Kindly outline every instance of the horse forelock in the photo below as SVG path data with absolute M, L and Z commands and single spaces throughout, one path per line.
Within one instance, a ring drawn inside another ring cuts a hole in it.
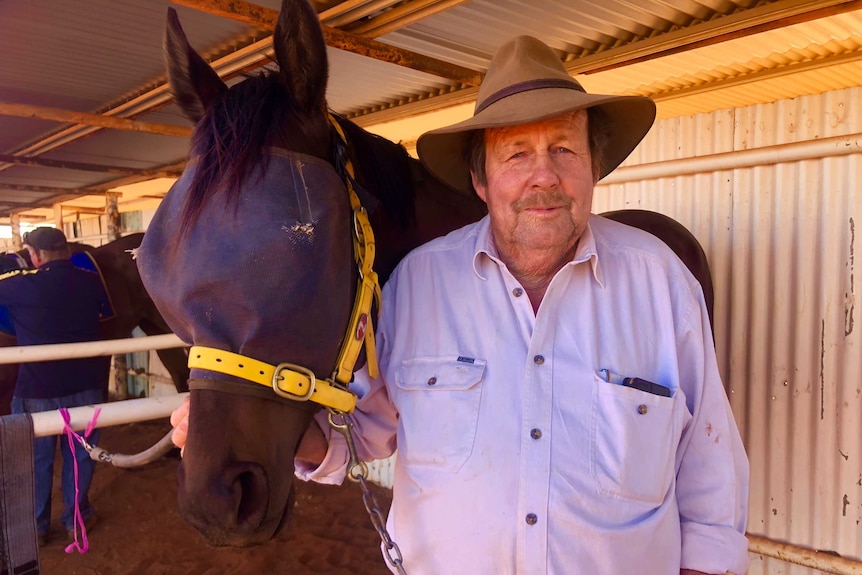
M 182 228 L 187 229 L 197 218 L 208 194 L 220 189 L 233 203 L 239 198 L 242 186 L 250 184 L 247 180 L 258 165 L 265 171 L 267 158 L 263 148 L 273 145 L 287 147 L 287 142 L 294 141 L 299 142 L 308 141 L 314 123 L 299 116 L 293 97 L 284 86 L 275 72 L 266 71 L 259 74 L 248 76 L 246 80 L 233 86 L 212 105 L 197 124 L 192 139 L 192 155 L 195 159 L 196 168 L 188 193 L 181 221 Z M 303 133 L 291 138 L 291 128 Z

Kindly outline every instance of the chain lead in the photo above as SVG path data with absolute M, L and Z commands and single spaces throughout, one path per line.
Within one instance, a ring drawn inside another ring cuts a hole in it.
M 329 408 L 328 422 L 331 427 L 345 438 L 349 453 L 349 461 L 347 471 L 347 477 L 352 481 L 360 484 L 363 494 L 363 502 L 373 525 L 383 544 L 386 561 L 401 575 L 406 575 L 403 565 L 403 559 L 399 547 L 391 538 L 385 526 L 385 520 L 374 495 L 368 486 L 367 481 L 368 470 L 365 462 L 361 461 L 358 457 L 352 432 L 353 422 L 348 414 Z M 336 422 L 337 417 L 341 422 Z

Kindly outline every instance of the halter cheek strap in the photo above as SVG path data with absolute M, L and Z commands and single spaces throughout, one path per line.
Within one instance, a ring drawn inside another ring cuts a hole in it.
M 381 299 L 381 291 L 377 274 L 373 269 L 375 254 L 375 242 L 367 211 L 362 206 L 354 186 L 354 170 L 347 154 L 341 154 L 344 164 L 339 167 L 345 182 L 353 214 L 353 249 L 359 277 L 354 305 L 333 373 L 328 379 L 318 379 L 310 369 L 291 363 L 281 363 L 276 366 L 239 354 L 203 346 L 192 346 L 189 354 L 188 367 L 202 369 L 233 376 L 269 387 L 280 397 L 295 401 L 312 401 L 339 412 L 352 412 L 357 398 L 346 389 L 353 376 L 357 360 L 364 344 L 369 375 L 376 378 L 378 368 L 371 307 L 376 303 L 379 314 Z M 339 138 L 341 145 L 346 146 L 346 136 L 335 118 L 330 114 L 329 121 Z

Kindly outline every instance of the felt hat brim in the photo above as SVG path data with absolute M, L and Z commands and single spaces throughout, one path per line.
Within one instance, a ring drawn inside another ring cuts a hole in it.
M 454 188 L 467 193 L 472 192 L 467 145 L 473 130 L 528 124 L 583 109 L 601 108 L 610 123 L 609 137 L 603 152 L 603 161 L 599 171 L 599 180 L 621 164 L 648 132 L 654 121 L 656 112 L 655 103 L 647 97 L 594 94 L 586 93 L 577 81 L 568 74 L 556 54 L 538 39 L 521 35 L 500 48 L 491 63 L 479 92 L 474 115 L 467 120 L 422 134 L 417 143 L 417 151 L 422 162 L 434 175 Z

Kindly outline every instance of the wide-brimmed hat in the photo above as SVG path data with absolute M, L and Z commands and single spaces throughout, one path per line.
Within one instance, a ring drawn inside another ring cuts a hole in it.
M 467 143 L 471 132 L 478 129 L 501 127 L 531 123 L 581 109 L 596 107 L 603 111 L 611 123 L 609 138 L 605 148 L 599 178 L 606 176 L 626 158 L 648 132 L 654 121 L 656 112 L 655 103 L 647 97 L 588 94 L 577 81 L 568 74 L 559 58 L 552 49 L 536 38 L 529 36 L 519 36 L 503 45 L 493 57 L 478 93 L 474 114 L 470 119 L 422 134 L 417 143 L 417 151 L 422 162 L 434 175 L 455 188 L 469 193 L 472 189 L 467 152 Z
M 46 227 L 38 227 L 33 230 L 24 234 L 23 239 L 23 243 L 37 249 L 47 251 L 56 251 L 64 249 L 67 245 L 67 239 L 64 233 L 60 230 L 56 228 Z

